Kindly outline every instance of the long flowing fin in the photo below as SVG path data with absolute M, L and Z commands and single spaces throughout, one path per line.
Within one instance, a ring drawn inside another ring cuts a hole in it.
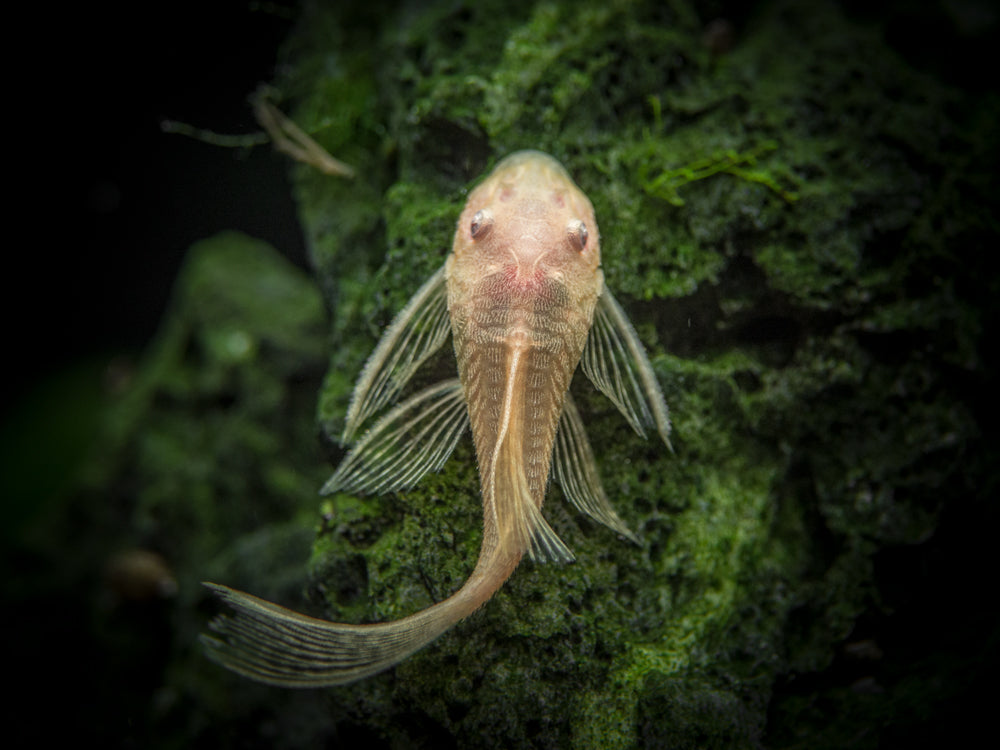
M 442 346 L 450 332 L 450 319 L 448 313 L 444 267 L 442 266 L 414 295 L 388 328 L 368 360 L 354 390 L 346 418 L 343 441 L 350 442 L 358 428 L 365 420 L 398 395 L 401 390 L 419 367 Z
M 245 593 L 212 583 L 205 584 L 235 611 L 235 616 L 218 616 L 209 625 L 214 635 L 203 634 L 200 639 L 211 659 L 234 671 L 261 682 L 287 687 L 316 687 L 348 683 L 376 673 L 403 659 L 436 637 L 454 622 L 440 621 L 437 628 L 432 620 L 414 622 L 407 619 L 385 624 L 364 626 L 335 623 L 305 616 Z
M 668 448 L 670 425 L 667 406 L 643 346 L 624 312 L 605 285 L 602 289 L 595 309 L 594 322 L 588 336 L 581 360 L 581 367 L 588 377 L 616 406 L 639 436 L 646 437 L 644 426 L 654 426 Z
M 518 515 L 520 543 L 526 543 L 529 557 L 533 562 L 544 562 L 548 560 L 556 562 L 567 563 L 575 560 L 574 554 L 559 537 L 543 517 L 539 508 L 529 500 L 521 504 Z
M 484 494 L 485 512 L 491 514 L 500 539 L 500 544 L 520 553 L 527 552 L 533 561 L 551 560 L 568 563 L 576 558 L 544 519 L 529 486 L 521 453 L 523 435 L 516 435 L 511 423 L 517 407 L 515 384 L 520 377 L 521 353 L 515 349 L 507 374 L 505 391 L 500 411 L 501 417 L 496 441 L 486 471 Z
M 234 610 L 233 616 L 217 616 L 209 625 L 213 633 L 199 636 L 209 658 L 229 669 L 252 679 L 277 686 L 303 688 L 345 684 L 370 676 L 397 663 L 432 641 L 460 620 L 472 613 L 490 598 L 516 568 L 521 556 L 487 548 L 497 541 L 484 539 L 484 550 L 473 573 L 460 590 L 447 599 L 401 620 L 371 625 L 356 625 L 337 623 L 306 616 L 243 592 L 213 583 L 204 584 Z
M 531 494 L 521 461 L 501 459 L 501 475 L 492 490 L 496 504 L 501 544 L 508 543 L 517 551 L 526 551 L 533 562 L 572 562 L 576 557 L 546 521 Z
M 639 543 L 638 539 L 612 508 L 601 483 L 593 453 L 580 416 L 571 396 L 567 395 L 554 446 L 553 465 L 553 477 L 576 508 L 634 542 Z
M 320 492 L 325 495 L 340 490 L 374 494 L 398 490 L 414 485 L 428 472 L 439 470 L 453 451 L 458 441 L 470 424 L 461 382 L 456 378 L 441 382 L 422 391 L 396 407 L 376 423 L 350 451 Z

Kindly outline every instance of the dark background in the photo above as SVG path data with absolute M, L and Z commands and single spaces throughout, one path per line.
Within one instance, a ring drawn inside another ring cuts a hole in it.
M 24 174 L 15 183 L 15 224 L 25 223 L 27 230 L 8 252 L 3 314 L 9 325 L 8 351 L 18 352 L 2 401 L 5 416 L 41 380 L 80 360 L 138 353 L 156 330 L 183 255 L 190 244 L 224 229 L 237 229 L 272 243 L 297 264 L 306 265 L 305 252 L 286 175 L 288 162 L 266 145 L 251 150 L 219 148 L 160 130 L 163 119 L 176 120 L 227 135 L 258 131 L 247 97 L 261 83 L 273 79 L 278 48 L 291 27 L 292 8 L 256 6 L 246 0 L 207 3 L 181 2 L 133 6 L 89 4 L 59 13 L 59 27 L 53 30 L 50 18 L 37 17 L 23 27 L 47 32 L 46 44 L 57 63 L 30 81 L 11 109 L 8 125 L 16 135 L 7 142 Z

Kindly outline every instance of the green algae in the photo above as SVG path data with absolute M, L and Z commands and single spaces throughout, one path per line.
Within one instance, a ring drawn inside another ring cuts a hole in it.
M 640 178 L 643 182 L 643 188 L 649 193 L 666 201 L 677 208 L 686 204 L 678 191 L 686 184 L 706 179 L 718 174 L 728 174 L 747 181 L 765 186 L 789 203 L 799 199 L 796 193 L 781 186 L 769 172 L 747 169 L 758 166 L 759 157 L 778 148 L 775 141 L 766 141 L 746 151 L 739 153 L 731 149 L 676 168 L 659 172 L 654 177 L 642 173 L 646 170 L 640 170 Z

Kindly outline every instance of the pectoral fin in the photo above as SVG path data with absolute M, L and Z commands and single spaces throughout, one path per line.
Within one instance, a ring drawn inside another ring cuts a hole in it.
M 637 538 L 614 511 L 605 493 L 598 474 L 593 454 L 578 411 L 571 397 L 568 393 L 556 437 L 553 460 L 553 477 L 576 508 L 634 542 L 639 543 Z
M 325 494 L 340 490 L 373 494 L 401 489 L 415 484 L 428 472 L 440 469 L 454 449 L 459 439 L 468 427 L 469 419 L 461 382 L 457 378 L 444 381 L 422 391 L 395 408 L 376 423 L 349 452 L 321 492 Z
M 667 407 L 644 348 L 626 315 L 605 285 L 598 299 L 593 322 L 581 359 L 581 367 L 588 377 L 617 407 L 640 437 L 646 437 L 645 426 L 654 426 L 666 445 L 670 446 L 669 439 L 670 424 Z
M 369 358 L 353 393 L 346 419 L 343 440 L 348 443 L 363 422 L 398 395 L 400 391 L 418 368 L 446 342 L 450 330 L 444 269 L 443 266 L 420 288 L 390 326 Z

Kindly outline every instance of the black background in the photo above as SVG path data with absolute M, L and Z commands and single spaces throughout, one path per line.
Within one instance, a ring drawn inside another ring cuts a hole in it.
M 306 265 L 305 252 L 287 179 L 288 161 L 266 145 L 251 150 L 221 148 L 160 130 L 165 118 L 230 135 L 258 131 L 247 98 L 260 83 L 272 80 L 279 46 L 290 30 L 292 9 L 257 7 L 245 0 L 214 2 L 119 5 L 88 4 L 23 21 L 20 28 L 45 32 L 45 43 L 16 58 L 14 67 L 32 75 L 13 83 L 18 90 L 7 117 L 9 157 L 15 165 L 13 220 L 26 227 L 8 248 L 3 314 L 8 323 L 7 351 L 15 353 L 2 403 L 6 411 L 43 379 L 80 360 L 138 353 L 155 332 L 185 251 L 193 242 L 225 229 L 237 229 L 266 240 L 299 265 Z

